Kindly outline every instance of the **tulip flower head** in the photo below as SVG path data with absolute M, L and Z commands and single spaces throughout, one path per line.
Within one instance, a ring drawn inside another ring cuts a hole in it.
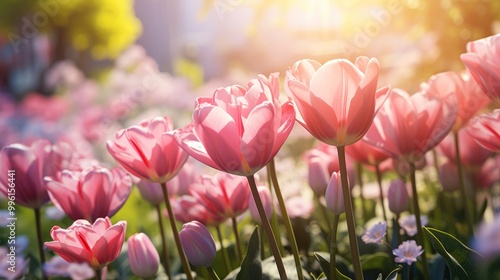
M 159 267 L 160 261 L 159 255 L 156 249 L 147 235 L 143 233 L 136 233 L 128 238 L 127 245 L 128 243 L 128 256 L 130 264 L 131 269 L 134 275 L 144 278 L 152 277 L 156 274 Z
M 296 109 L 297 121 L 317 139 L 327 144 L 335 146 L 345 146 L 356 142 L 364 136 L 371 124 L 377 112 L 390 92 L 390 87 L 385 87 L 377 91 L 377 86 L 379 74 L 379 64 L 375 58 L 359 57 L 354 64 L 344 59 L 337 59 L 329 61 L 322 65 L 316 61 L 306 59 L 298 61 L 287 72 L 285 80 L 285 89 L 290 99 L 294 102 Z
M 496 109 L 491 113 L 482 115 L 471 120 L 471 123 L 467 130 L 467 131 L 480 145 L 489 150 L 493 152 L 500 153 L 500 109 Z
M 280 103 L 279 99 L 279 81 L 277 73 L 267 78 L 261 75 L 256 79 L 250 81 L 247 89 L 240 86 L 234 86 L 217 89 L 212 97 L 200 97 L 196 101 L 192 125 L 186 129 L 180 130 L 175 134 L 178 142 L 187 153 L 199 161 L 215 169 L 236 175 L 247 176 L 252 175 L 269 163 L 281 147 L 292 130 L 295 119 L 295 112 L 291 102 Z
M 340 172 L 333 172 L 326 191 L 325 197 L 326 201 L 326 205 L 334 214 L 339 215 L 345 212 L 345 207 L 342 187 L 341 176 Z
M 107 148 L 109 152 L 121 166 L 133 175 L 139 178 L 155 182 L 162 183 L 166 182 L 173 178 L 186 161 L 188 156 L 179 146 L 174 139 L 173 132 L 173 122 L 169 117 L 159 118 L 144 121 L 138 125 L 132 126 L 126 129 L 118 130 L 115 141 L 107 140 Z
M 95 270 L 103 268 L 115 260 L 118 256 L 121 250 L 124 241 L 126 228 L 126 221 L 120 221 L 113 225 L 108 217 L 103 218 L 99 218 L 92 224 L 85 220 L 78 220 L 65 230 L 56 225 L 51 229 L 50 234 L 54 241 L 44 243 L 44 245 L 55 252 L 68 262 L 87 263 Z
M 215 258 L 216 250 L 215 242 L 212 236 L 208 230 L 204 225 L 197 221 L 185 223 L 179 233 L 179 237 L 187 258 L 190 263 L 196 266 L 210 267 Z
M 391 182 L 388 193 L 388 202 L 390 211 L 396 214 L 400 214 L 405 211 L 409 209 L 409 195 L 404 181 L 400 179 L 396 179 Z

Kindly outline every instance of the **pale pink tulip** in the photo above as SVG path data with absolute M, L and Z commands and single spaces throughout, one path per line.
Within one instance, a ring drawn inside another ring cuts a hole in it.
M 491 113 L 482 115 L 473 119 L 470 126 L 467 131 L 477 142 L 485 148 L 491 151 L 496 153 L 500 152 L 500 109 L 496 109 Z
M 179 233 L 179 237 L 187 258 L 190 263 L 196 266 L 202 266 L 207 267 L 211 265 L 215 258 L 216 253 L 216 249 L 215 242 L 212 236 L 208 230 L 204 225 L 197 221 L 185 223 Z
M 196 101 L 193 117 L 192 129 L 179 130 L 176 134 L 178 143 L 195 159 L 213 168 L 236 175 L 248 176 L 254 174 L 269 163 L 277 153 L 292 130 L 295 118 L 295 112 L 291 102 L 279 103 L 279 83 L 278 74 L 274 73 L 267 78 L 261 75 L 256 79 L 250 81 L 247 89 L 240 86 L 234 86 L 217 89 L 212 97 L 200 97 Z
M 326 205 L 334 214 L 339 215 L 345 212 L 345 204 L 344 199 L 340 172 L 333 172 L 325 194 Z
M 354 160 L 360 163 L 373 166 L 378 165 L 382 162 L 390 157 L 388 153 L 372 145 L 365 140 L 362 139 L 357 142 L 346 147 L 346 153 Z
M 131 269 L 134 275 L 144 278 L 154 277 L 158 270 L 160 262 L 159 254 L 151 241 L 147 235 L 143 233 L 136 233 L 128 238 L 127 245 L 128 243 L 128 248 L 127 252 Z
M 465 72 L 460 75 L 451 71 L 449 72 L 443 72 L 433 76 L 429 80 L 423 87 L 425 94 L 433 95 L 446 98 L 447 95 L 452 94 L 456 96 L 458 107 L 457 116 L 453 128 L 454 131 L 458 131 L 462 127 L 480 110 L 486 106 L 491 101 L 488 97 L 484 95 L 477 84 L 470 76 L 469 72 Z
M 217 215 L 208 209 L 205 205 L 200 203 L 197 198 L 190 195 L 184 195 L 177 198 L 172 201 L 172 206 L 175 219 L 178 221 L 185 223 L 195 220 L 200 222 L 206 226 L 216 226 L 222 223 L 226 218 Z M 167 211 L 164 211 L 164 215 L 168 216 Z
M 38 140 L 29 147 L 21 144 L 14 144 L 6 146 L 0 151 L 0 192 L 4 195 L 15 195 L 15 203 L 21 205 L 31 208 L 39 208 L 44 204 L 49 201 L 49 196 L 43 178 L 46 176 L 55 176 L 63 167 L 65 163 L 65 154 L 61 146 L 52 145 L 48 140 Z M 13 188 L 15 193 L 11 192 Z M 14 186 L 12 189 L 9 185 Z
M 115 260 L 118 256 L 121 250 L 124 241 L 126 228 L 126 221 L 121 221 L 113 225 L 108 217 L 98 219 L 92 224 L 85 220 L 78 220 L 65 230 L 56 225 L 51 229 L 50 234 L 54 241 L 44 243 L 44 245 L 55 252 L 68 262 L 87 263 L 94 269 L 101 269 Z
M 296 107 L 297 121 L 316 138 L 327 144 L 337 146 L 345 146 L 357 142 L 366 133 L 372 122 L 375 115 L 390 92 L 390 87 L 385 87 L 377 91 L 377 86 L 379 74 L 379 64 L 375 58 L 359 57 L 354 64 L 347 60 L 343 59 L 332 60 L 322 65 L 314 60 L 301 60 L 295 63 L 292 68 L 288 70 L 285 80 L 285 90 Z
M 462 54 L 460 57 L 462 61 L 468 69 L 485 94 L 489 96 L 494 101 L 500 104 L 500 34 L 491 36 L 467 43 L 467 53 Z
M 123 205 L 126 201 L 130 193 L 132 184 L 130 176 L 120 167 L 116 167 L 110 170 L 98 165 L 89 165 L 80 170 L 65 170 L 56 178 L 50 177 L 46 177 L 47 187 L 50 197 L 55 206 L 62 210 L 73 220 L 84 219 L 93 222 L 100 218 L 113 216 Z
M 408 192 L 406 185 L 404 181 L 400 179 L 396 179 L 391 182 L 388 193 L 388 203 L 390 211 L 396 214 L 400 214 L 405 211 L 409 209 L 409 200 L 410 200 Z
M 483 147 L 477 143 L 473 137 L 467 132 L 469 126 L 466 126 L 465 128 L 458 131 L 459 140 L 459 147 L 461 163 L 467 170 L 476 169 L 482 165 L 491 154 L 491 152 Z M 451 134 L 446 137 L 440 143 L 437 147 L 440 152 L 451 162 L 455 164 L 456 160 L 455 146 L 455 142 L 453 136 Z
M 496 183 L 500 182 L 500 155 L 496 155 L 495 157 L 490 158 L 484 163 L 479 171 L 475 175 L 473 179 L 475 184 L 475 187 L 479 189 L 487 189 L 491 187 Z
M 211 212 L 222 219 L 233 218 L 238 216 L 248 209 L 249 198 L 251 195 L 249 183 L 246 178 L 239 176 L 232 175 L 227 173 L 220 172 L 213 176 L 206 175 L 201 178 L 200 183 L 195 183 L 190 186 L 191 193 L 198 201 L 198 203 L 202 204 Z
M 113 157 L 130 173 L 139 178 L 161 183 L 167 182 L 176 175 L 179 170 L 187 160 L 188 155 L 182 150 L 174 139 L 173 132 L 173 123 L 169 117 L 163 118 L 156 118 L 144 121 L 139 125 L 132 126 L 117 132 L 115 141 L 107 140 L 107 146 L 108 150 Z
M 392 157 L 397 158 L 401 162 L 417 163 L 421 162 L 425 162 L 424 154 L 441 142 L 444 138 L 451 130 L 456 118 L 457 112 L 456 98 L 452 93 L 444 97 L 437 97 L 420 92 L 415 94 L 410 97 L 405 91 L 398 89 L 394 89 L 392 94 L 386 101 L 379 112 L 365 137 L 367 141 L 389 153 Z

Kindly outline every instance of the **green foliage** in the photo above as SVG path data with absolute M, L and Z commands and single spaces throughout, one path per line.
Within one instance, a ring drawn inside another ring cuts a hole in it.
M 480 255 L 465 245 L 453 236 L 449 234 L 433 228 L 423 227 L 425 234 L 434 248 L 445 260 L 453 276 L 459 279 L 479 279 L 477 276 L 478 269 L 476 263 L 482 259 Z
M 256 227 L 250 239 L 248 248 L 247 253 L 242 263 L 240 271 L 236 277 L 236 280 L 251 279 L 262 279 L 262 268 L 260 256 L 260 243 L 259 232 L 258 227 Z

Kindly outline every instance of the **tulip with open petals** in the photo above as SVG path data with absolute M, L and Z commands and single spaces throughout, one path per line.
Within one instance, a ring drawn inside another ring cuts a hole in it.
M 489 150 L 495 152 L 500 152 L 500 109 L 496 109 L 491 113 L 482 115 L 473 119 L 470 126 L 467 131 L 480 145 Z
M 116 167 L 110 170 L 101 166 L 96 165 L 92 166 L 85 166 L 82 170 L 65 170 L 56 178 L 46 177 L 47 187 L 51 199 L 55 206 L 62 210 L 73 220 L 84 219 L 93 222 L 100 218 L 111 217 L 123 206 L 130 194 L 132 183 L 130 176 L 120 167 Z
M 492 36 L 484 38 L 468 43 L 466 47 L 468 52 L 463 54 L 460 57 L 462 61 L 469 70 L 472 76 L 482 89 L 484 93 L 490 97 L 494 101 L 500 104 L 500 63 L 499 65 L 500 57 L 500 33 Z
M 297 121 L 317 139 L 330 145 L 339 146 L 345 146 L 357 142 L 367 131 L 371 124 L 376 113 L 390 92 L 390 87 L 385 87 L 377 91 L 377 86 L 379 74 L 379 64 L 375 58 L 359 57 L 354 64 L 347 60 L 339 59 L 332 60 L 322 65 L 316 61 L 304 59 L 297 62 L 287 72 L 285 80 L 285 89 L 290 98 L 296 104 Z
M 115 141 L 107 140 L 107 148 L 110 153 L 115 159 L 119 163 L 129 172 L 137 177 L 151 181 L 162 183 L 166 182 L 176 175 L 179 170 L 187 160 L 188 155 L 182 150 L 174 139 L 173 132 L 173 125 L 172 121 L 169 117 L 159 118 L 144 121 L 139 125 L 135 125 L 126 129 L 118 130 Z
M 295 119 L 295 112 L 291 102 L 280 103 L 279 98 L 279 83 L 278 74 L 276 73 L 267 78 L 261 75 L 256 79 L 250 81 L 247 89 L 240 86 L 233 86 L 217 89 L 212 97 L 201 97 L 196 100 L 192 126 L 182 130 L 178 130 L 176 134 L 178 143 L 195 159 L 213 168 L 236 175 L 247 176 L 253 175 L 272 160 L 279 150 L 292 130 Z
M 126 221 L 120 221 L 113 225 L 108 217 L 98 219 L 92 224 L 85 220 L 78 220 L 65 230 L 56 225 L 51 229 L 50 234 L 54 241 L 49 242 L 45 242 L 45 246 L 54 251 L 68 262 L 87 263 L 96 270 L 101 269 L 115 260 L 118 256 L 121 250 L 124 241 L 126 228 Z
M 15 186 L 15 202 L 20 205 L 34 209 L 39 208 L 44 204 L 49 201 L 49 196 L 43 178 L 46 176 L 54 176 L 63 168 L 63 164 L 65 157 L 59 146 L 53 145 L 47 140 L 37 140 L 30 147 L 20 144 L 13 144 L 3 147 L 0 153 L 0 192 L 5 196 L 13 194 L 9 190 L 9 184 Z

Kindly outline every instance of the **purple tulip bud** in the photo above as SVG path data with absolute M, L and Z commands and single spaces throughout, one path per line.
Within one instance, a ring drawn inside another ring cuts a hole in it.
M 179 237 L 187 258 L 190 263 L 196 266 L 200 266 L 209 267 L 215 259 L 216 251 L 215 241 L 212 236 L 208 230 L 204 225 L 197 221 L 193 221 L 184 224 L 180 232 L 179 233 Z
M 345 212 L 345 207 L 342 187 L 341 176 L 340 172 L 333 172 L 328 185 L 325 196 L 327 206 L 334 214 L 339 215 Z
M 400 214 L 404 211 L 408 210 L 409 204 L 409 197 L 405 182 L 399 179 L 395 179 L 397 180 L 392 181 L 389 188 L 388 195 L 389 208 L 392 212 L 396 214 Z
M 134 275 L 144 278 L 152 277 L 156 274 L 159 267 L 160 260 L 159 255 L 156 249 L 146 234 L 142 233 L 136 233 L 128 238 L 128 255 L 131 269 Z

